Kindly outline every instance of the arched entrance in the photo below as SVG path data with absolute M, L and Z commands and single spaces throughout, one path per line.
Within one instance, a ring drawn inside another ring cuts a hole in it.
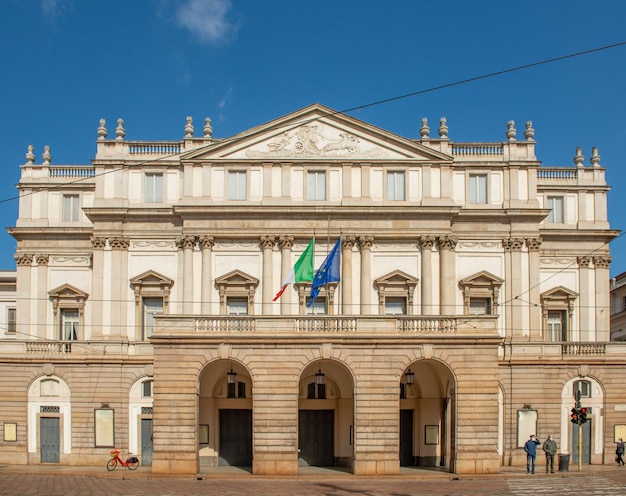
M 581 464 L 604 464 L 603 456 L 604 448 L 603 437 L 604 427 L 601 412 L 604 405 L 604 393 L 602 385 L 595 379 L 589 376 L 580 375 L 567 381 L 562 389 L 561 400 L 561 424 L 560 443 L 557 437 L 561 453 L 571 453 L 570 465 L 579 465 L 579 453 L 582 453 Z M 580 391 L 580 404 L 587 409 L 587 422 L 581 425 L 571 423 L 570 418 L 571 411 L 575 403 L 576 391 Z
M 401 466 L 442 467 L 452 470 L 451 461 L 454 457 L 455 387 L 455 380 L 450 369 L 444 364 L 435 360 L 421 360 L 411 364 L 403 373 L 400 384 L 400 432 L 399 453 Z
M 252 380 L 249 371 L 240 363 L 228 360 L 219 360 L 206 366 L 199 377 L 199 401 L 198 452 L 200 469 L 221 465 L 230 466 L 251 467 L 253 450 L 252 439 Z
M 343 364 L 333 360 L 319 360 L 308 365 L 303 371 L 299 383 L 298 428 L 298 462 L 300 466 L 328 466 L 351 467 L 353 460 L 353 408 L 353 391 L 354 385 L 351 373 Z

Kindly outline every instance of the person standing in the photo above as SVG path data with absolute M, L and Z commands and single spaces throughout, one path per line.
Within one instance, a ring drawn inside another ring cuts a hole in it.
M 618 465 L 623 466 L 624 462 L 623 457 L 625 449 L 625 445 L 621 437 L 620 439 L 619 437 L 616 450 L 616 454 L 617 456 L 616 461 Z
M 541 444 L 538 438 L 534 434 L 530 434 L 530 439 L 526 442 L 524 446 L 524 450 L 527 455 L 527 474 L 535 474 L 536 454 L 536 449 L 537 445 Z
M 554 457 L 557 451 L 557 444 L 553 437 L 549 435 L 547 440 L 543 444 L 542 448 L 545 453 L 546 457 L 546 474 L 549 471 L 554 474 Z

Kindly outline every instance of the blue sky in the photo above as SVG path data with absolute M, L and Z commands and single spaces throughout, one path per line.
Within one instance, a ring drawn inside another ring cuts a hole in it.
M 0 5 L 0 146 L 5 179 L 0 185 L 0 213 L 4 227 L 14 226 L 17 216 L 16 185 L 29 143 L 34 145 L 38 164 L 45 145 L 50 145 L 54 164 L 88 164 L 94 156 L 99 118 L 105 118 L 112 137 L 118 116 L 124 119 L 128 140 L 182 139 L 186 115 L 193 117 L 198 137 L 205 117 L 212 117 L 215 137 L 227 137 L 316 102 L 341 110 L 535 62 L 626 41 L 626 1 L 536 0 L 360 1 L 206 0 L 1 0 Z M 548 166 L 572 166 L 576 147 L 581 146 L 588 165 L 592 146 L 597 146 L 612 190 L 609 194 L 609 218 L 613 229 L 626 230 L 622 201 L 626 196 L 626 50 L 623 46 L 354 111 L 348 114 L 408 138 L 418 137 L 422 117 L 428 117 L 432 130 L 445 115 L 452 141 L 505 141 L 506 122 L 513 119 L 521 137 L 526 120 L 533 120 L 538 157 Z M 0 233 L 0 270 L 14 269 L 15 242 L 3 229 Z M 612 276 L 626 271 L 626 234 L 612 243 Z

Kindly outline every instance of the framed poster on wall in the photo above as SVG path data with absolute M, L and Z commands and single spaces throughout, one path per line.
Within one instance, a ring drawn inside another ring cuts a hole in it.
M 537 435 L 537 410 L 525 409 L 523 410 L 518 410 L 518 415 L 517 424 L 518 430 L 517 447 L 523 448 L 525 443 L 530 437 L 531 434 Z
M 115 447 L 114 442 L 114 409 L 95 409 L 94 414 L 95 447 Z

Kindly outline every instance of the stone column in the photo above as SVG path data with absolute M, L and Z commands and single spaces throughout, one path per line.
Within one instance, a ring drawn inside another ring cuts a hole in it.
M 355 236 L 343 236 L 341 244 L 342 253 L 341 268 L 341 278 L 342 310 L 342 314 L 349 315 L 354 313 L 352 298 L 353 292 L 352 283 L 352 249 L 355 244 Z
M 542 242 L 541 238 L 530 238 L 525 240 L 528 249 L 529 279 L 528 278 L 529 289 L 528 297 L 531 304 L 529 307 L 529 331 L 531 339 L 545 339 L 542 335 L 543 331 L 540 301 L 540 247 Z
M 46 326 L 31 326 L 31 293 L 31 282 L 32 272 L 33 254 L 19 253 L 14 256 L 16 263 L 16 278 L 17 282 L 16 293 L 16 335 L 17 339 L 59 339 L 46 336 Z M 48 296 L 46 293 L 46 302 Z
M 435 313 L 433 307 L 433 286 L 432 255 L 432 249 L 436 241 L 436 236 L 420 236 L 418 242 L 418 246 L 421 250 L 421 276 L 420 280 L 421 292 L 421 315 L 432 315 Z
M 111 335 L 113 338 L 126 337 L 128 324 L 126 321 L 128 293 L 128 251 L 130 244 L 129 238 L 121 237 L 117 237 L 110 240 L 111 251 L 111 266 L 114 268 L 119 268 L 118 276 L 112 279 L 110 300 L 112 301 L 111 322 Z
M 196 242 L 195 236 L 185 236 L 179 241 L 179 246 L 183 251 L 183 291 L 182 314 L 189 314 L 193 313 L 193 252 Z
M 510 264 L 510 279 L 509 284 L 510 292 L 507 296 L 509 310 L 510 320 L 507 320 L 507 324 L 511 329 L 511 336 L 524 337 L 530 340 L 530 333 L 528 329 L 524 329 L 522 323 L 522 302 L 518 297 L 522 294 L 521 275 L 521 251 L 525 240 L 517 238 L 510 238 L 503 240 L 504 252 L 509 254 Z
M 262 235 L 260 238 L 260 246 L 261 244 L 263 254 L 262 259 L 262 272 L 263 276 L 262 287 L 262 315 L 268 315 L 272 314 L 272 302 L 274 286 L 273 285 L 273 266 L 272 262 L 273 250 L 276 241 L 276 237 L 271 235 Z
M 211 296 L 211 289 L 213 285 L 211 258 L 212 250 L 214 246 L 214 237 L 209 235 L 199 237 L 202 256 L 202 268 L 201 291 L 201 313 L 208 316 L 211 312 L 212 301 Z
M 48 296 L 47 291 L 54 288 L 48 288 L 48 274 L 49 254 L 37 254 L 35 257 L 37 267 L 31 270 L 36 271 L 34 288 L 36 288 L 35 299 L 35 307 L 34 318 L 37 323 L 47 321 Z M 85 333 L 84 322 L 83 324 L 83 329 L 80 329 L 81 335 L 80 339 L 86 340 Z M 53 332 L 57 332 L 56 324 L 53 324 Z M 59 335 L 51 337 L 53 339 L 58 339 Z M 22 337 L 18 336 L 18 339 L 23 339 Z
M 437 238 L 437 243 L 439 248 L 440 262 L 440 315 L 453 315 L 457 313 L 455 297 L 455 290 L 456 286 L 455 279 L 455 258 L 454 251 L 456 246 L 457 240 L 450 236 L 442 236 Z
M 95 237 L 91 239 L 92 253 L 92 294 L 90 298 L 91 302 L 91 336 L 94 338 L 101 338 L 103 334 L 104 311 L 103 304 L 105 298 L 104 291 L 104 250 L 106 247 L 106 238 L 102 237 Z
M 596 325 L 594 311 L 595 306 L 592 302 L 590 293 L 591 289 L 590 280 L 590 264 L 593 258 L 589 256 L 576 257 L 579 269 L 579 341 L 587 342 L 591 342 L 595 341 L 596 336 L 591 324 Z M 573 329 L 568 329 L 568 335 L 572 333 Z
M 290 272 L 292 267 L 291 256 L 291 252 L 294 242 L 294 237 L 292 236 L 280 235 L 278 241 L 281 251 L 281 283 L 286 279 Z M 287 291 L 287 289 L 280 299 L 281 311 L 281 315 L 289 315 L 297 312 L 293 312 L 291 308 L 292 295 L 293 291 Z
M 609 280 L 609 269 L 611 260 L 611 256 L 594 256 L 593 261 L 595 272 L 595 306 L 596 310 L 595 329 L 595 342 L 606 342 L 610 341 L 610 306 L 609 297 L 610 293 Z
M 374 238 L 371 236 L 358 236 L 359 247 L 361 252 L 361 264 L 360 287 L 360 315 L 370 315 L 374 313 L 371 307 L 371 294 L 372 290 L 371 267 L 371 249 Z

